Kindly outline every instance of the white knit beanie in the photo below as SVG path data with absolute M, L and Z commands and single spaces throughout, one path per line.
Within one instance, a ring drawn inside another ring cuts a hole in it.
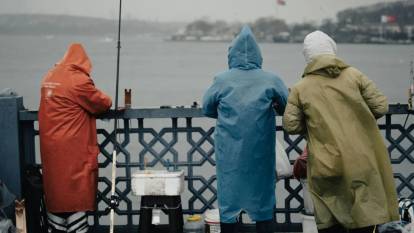
M 311 33 L 310 33 L 305 37 L 303 45 L 303 52 L 305 59 L 308 64 L 312 61 L 312 58 L 319 55 L 326 54 L 336 55 L 337 49 L 337 47 L 335 41 L 330 37 L 328 35 L 321 31 L 318 30 Z

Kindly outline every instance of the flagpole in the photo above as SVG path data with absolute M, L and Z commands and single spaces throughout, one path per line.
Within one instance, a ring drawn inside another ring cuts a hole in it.
M 282 6 L 286 5 L 286 4 L 285 0 L 276 0 L 275 5 L 276 20 L 277 18 L 278 20 L 279 14 L 279 7 Z
M 278 19 L 279 14 L 278 9 L 279 11 L 278 7 L 279 9 L 279 4 L 280 3 L 276 2 L 275 7 L 275 18 Z
M 122 0 L 119 0 L 119 4 L 118 27 L 117 51 L 116 77 L 115 102 L 114 132 L 114 149 L 112 159 L 112 165 L 111 184 L 111 188 L 110 211 L 110 233 L 114 233 L 114 226 L 115 216 L 114 209 L 119 205 L 119 201 L 117 196 L 115 196 L 116 180 L 116 161 L 118 148 L 117 135 L 118 122 L 117 115 L 116 111 L 118 110 L 118 102 L 119 80 L 120 61 L 121 39 L 121 27 L 122 5 Z

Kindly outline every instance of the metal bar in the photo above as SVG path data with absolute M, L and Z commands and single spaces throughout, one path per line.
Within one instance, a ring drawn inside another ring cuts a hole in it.
M 128 109 L 124 111 L 117 111 L 111 110 L 108 112 L 97 117 L 99 119 L 111 119 L 115 118 L 115 116 L 119 119 L 128 119 L 151 118 L 184 118 L 188 117 L 195 118 L 200 118 L 205 117 L 199 108 L 148 108 L 144 109 Z M 32 111 L 24 110 L 19 113 L 20 117 L 20 121 L 37 121 L 38 119 L 37 115 L 37 111 Z
M 205 117 L 202 113 L 201 108 L 188 108 L 176 107 L 174 108 L 152 108 L 132 109 L 128 109 L 124 111 L 116 111 L 112 110 L 108 112 L 97 117 L 99 119 L 112 119 L 116 117 L 119 119 L 127 119 L 150 118 L 188 118 L 186 117 L 195 118 L 201 118 Z M 397 115 L 402 114 L 414 114 L 414 111 L 408 109 L 408 104 L 389 104 L 389 111 L 387 114 Z M 20 121 L 37 121 L 37 111 L 21 110 L 19 116 L 20 114 Z

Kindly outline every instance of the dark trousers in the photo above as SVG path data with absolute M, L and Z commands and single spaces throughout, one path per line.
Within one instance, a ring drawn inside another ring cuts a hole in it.
M 376 226 L 371 226 L 362 228 L 352 229 L 347 229 L 340 225 L 336 225 L 326 229 L 318 230 L 319 233 L 378 233 L 378 230 Z
M 274 224 L 273 220 L 268 220 L 266 221 L 260 221 L 256 222 L 256 232 L 259 233 L 273 233 L 274 231 Z
M 238 233 L 238 231 L 239 223 L 220 223 L 221 233 Z

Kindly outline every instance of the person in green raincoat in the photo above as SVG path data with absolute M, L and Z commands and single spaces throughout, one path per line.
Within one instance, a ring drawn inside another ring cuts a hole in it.
M 373 82 L 357 69 L 348 65 L 336 56 L 336 45 L 332 38 L 320 31 L 316 31 L 306 36 L 304 43 L 304 54 L 307 64 L 302 79 L 291 90 L 283 119 L 283 127 L 289 134 L 304 134 L 308 142 L 309 156 L 307 174 L 310 192 L 315 208 L 315 215 L 318 231 L 323 233 L 330 232 L 334 233 L 347 232 L 367 232 L 371 233 L 376 231 L 376 225 L 392 221 L 399 220 L 396 191 L 390 159 L 383 138 L 380 133 L 376 120 L 388 112 L 387 98 L 380 92 Z
M 282 116 L 287 102 L 288 91 L 282 80 L 274 74 L 261 70 L 263 61 L 259 47 L 252 32 L 248 26 L 244 26 L 239 35 L 234 39 L 229 48 L 228 59 L 229 70 L 222 72 L 216 76 L 213 84 L 206 92 L 203 99 L 203 115 L 217 119 L 217 124 L 215 130 L 215 153 L 217 164 L 217 192 L 220 216 L 221 233 L 237 233 L 237 221 L 241 212 L 245 210 L 252 220 L 256 222 L 256 233 L 268 233 L 273 232 L 273 219 L 275 204 L 275 138 L 276 123 L 275 119 L 276 113 L 272 106 L 277 103 L 277 112 Z

